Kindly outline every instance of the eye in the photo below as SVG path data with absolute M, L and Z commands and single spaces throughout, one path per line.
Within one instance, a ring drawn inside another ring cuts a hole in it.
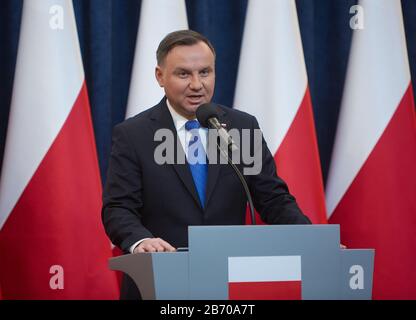
M 177 73 L 178 77 L 182 78 L 183 79 L 187 77 L 188 75 L 189 74 L 185 71 L 178 71 Z
M 205 69 L 201 71 L 200 70 L 200 75 L 204 77 L 208 76 L 210 72 L 209 69 Z

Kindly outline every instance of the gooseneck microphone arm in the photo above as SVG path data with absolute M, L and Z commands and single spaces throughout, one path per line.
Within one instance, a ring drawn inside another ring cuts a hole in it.
M 230 166 L 233 168 L 244 188 L 249 206 L 250 212 L 251 223 L 252 225 L 256 225 L 253 202 L 248 186 L 244 177 L 238 168 L 232 161 L 233 160 L 229 157 L 228 153 L 223 150 L 217 142 L 217 147 L 220 152 L 222 156 L 226 158 Z
M 207 103 L 199 106 L 196 112 L 197 119 L 202 126 L 207 128 L 216 129 L 220 138 L 226 143 L 227 147 L 227 151 L 222 149 L 218 142 L 216 144 L 218 149 L 223 157 L 227 160 L 229 164 L 234 170 L 243 186 L 249 205 L 251 221 L 252 225 L 256 225 L 253 202 L 246 180 L 240 171 L 230 158 L 229 153 L 238 150 L 238 149 L 231 137 L 218 121 L 219 115 L 215 104 Z
M 220 123 L 216 117 L 212 117 L 207 120 L 207 122 L 208 126 L 213 129 L 216 129 L 220 138 L 227 146 L 229 151 L 232 152 L 238 150 L 238 148 L 232 138 L 225 129 Z

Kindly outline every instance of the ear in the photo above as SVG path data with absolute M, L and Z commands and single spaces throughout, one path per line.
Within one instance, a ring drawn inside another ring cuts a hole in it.
M 155 71 L 155 75 L 156 79 L 158 82 L 160 87 L 164 87 L 164 82 L 163 71 L 161 67 L 160 66 L 156 66 Z

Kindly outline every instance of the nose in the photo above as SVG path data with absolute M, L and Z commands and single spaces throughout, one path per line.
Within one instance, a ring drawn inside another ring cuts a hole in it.
M 199 75 L 193 75 L 191 79 L 190 85 L 189 85 L 191 90 L 193 90 L 197 91 L 201 89 L 202 89 L 202 83 L 200 78 Z

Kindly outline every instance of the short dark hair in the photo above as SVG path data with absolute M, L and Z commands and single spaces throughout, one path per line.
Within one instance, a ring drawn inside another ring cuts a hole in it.
M 200 42 L 204 42 L 210 49 L 213 53 L 215 58 L 215 50 L 213 46 L 207 38 L 201 34 L 195 31 L 191 30 L 181 30 L 175 31 L 170 33 L 166 35 L 159 45 L 156 52 L 157 64 L 160 65 L 163 63 L 168 53 L 174 48 L 178 46 L 189 46 L 194 45 Z

